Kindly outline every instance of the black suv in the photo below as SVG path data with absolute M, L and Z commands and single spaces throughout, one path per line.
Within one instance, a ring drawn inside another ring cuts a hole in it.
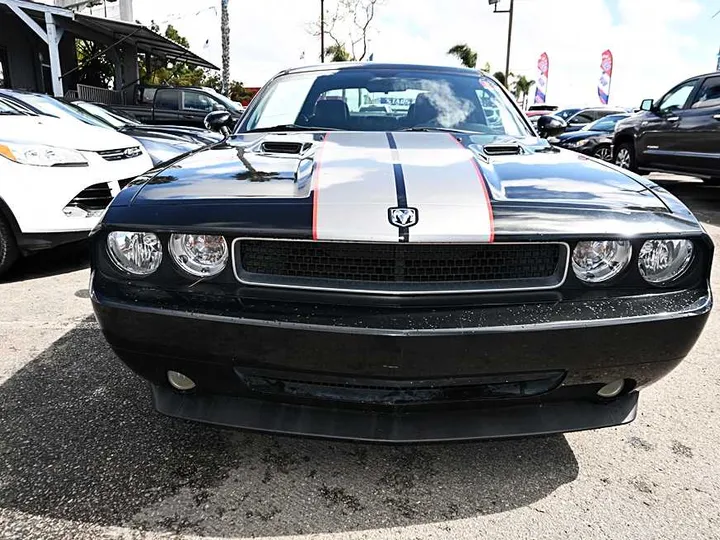
M 661 171 L 694 175 L 715 183 L 720 183 L 720 72 L 690 78 L 675 87 L 656 102 L 650 99 L 643 100 L 640 112 L 617 124 L 613 140 L 613 160 L 616 165 L 638 172 Z

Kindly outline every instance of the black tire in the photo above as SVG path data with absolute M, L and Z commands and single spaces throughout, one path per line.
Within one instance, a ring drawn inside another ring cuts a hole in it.
M 0 216 L 0 277 L 8 270 L 17 259 L 19 255 L 19 253 L 12 230 L 5 220 Z
M 624 142 L 619 144 L 614 155 L 614 164 L 622 168 L 629 170 L 633 172 L 637 172 L 635 153 L 634 145 L 630 142 Z

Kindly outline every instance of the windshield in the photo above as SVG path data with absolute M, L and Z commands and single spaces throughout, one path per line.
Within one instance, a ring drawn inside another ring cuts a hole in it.
M 15 106 L 15 105 L 8 101 L 4 100 L 0 97 L 0 115 L 27 115 L 28 113 Z
M 213 98 L 220 102 L 229 110 L 236 113 L 242 113 L 242 106 L 223 95 L 211 89 L 208 89 L 208 92 L 212 93 Z
M 138 125 L 140 124 L 127 118 L 122 117 L 96 104 L 84 102 L 76 102 L 72 104 L 78 108 L 91 115 L 104 121 L 117 129 L 121 129 L 130 125 Z
M 449 72 L 368 67 L 329 71 L 297 73 L 277 77 L 260 95 L 245 120 L 240 125 L 237 131 L 272 130 L 275 125 L 279 132 L 289 127 L 345 130 L 352 131 L 390 131 L 408 129 L 449 129 L 479 133 L 520 137 L 530 136 L 531 132 L 502 90 L 494 81 L 481 75 Z
M 582 128 L 583 131 L 597 131 L 610 132 L 614 131 L 615 125 L 621 120 L 628 117 L 630 115 L 611 115 L 603 118 L 587 125 Z
M 18 96 L 19 99 L 27 103 L 44 114 L 60 118 L 72 118 L 82 121 L 87 124 L 105 128 L 113 127 L 107 123 L 74 106 L 60 101 L 50 96 L 37 94 L 23 94 Z

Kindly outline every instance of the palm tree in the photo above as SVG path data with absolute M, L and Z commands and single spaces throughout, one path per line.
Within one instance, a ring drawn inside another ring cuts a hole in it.
M 496 71 L 493 75 L 498 81 L 501 84 L 506 88 L 508 87 L 510 83 L 509 82 L 505 80 L 505 72 L 503 71 Z M 509 78 L 516 76 L 512 73 L 508 73 L 508 78 Z
M 517 98 L 521 99 L 523 106 L 529 93 L 530 89 L 535 82 L 534 80 L 528 80 L 523 74 L 515 80 L 514 85 L 514 93 Z
M 228 6 L 229 0 L 221 0 L 221 27 L 222 49 L 222 93 L 227 96 L 230 90 L 230 38 L 229 17 Z
M 341 43 L 328 46 L 325 50 L 325 56 L 330 58 L 330 62 L 342 62 L 351 60 L 350 55 Z
M 476 66 L 478 53 L 474 51 L 466 44 L 457 44 L 448 50 L 447 54 L 455 56 L 459 59 L 462 65 L 469 68 L 475 68 Z

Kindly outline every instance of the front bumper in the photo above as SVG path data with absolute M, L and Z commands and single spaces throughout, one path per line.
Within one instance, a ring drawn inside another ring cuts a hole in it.
M 146 307 L 141 302 L 111 297 L 113 292 L 93 275 L 92 295 L 95 312 L 106 338 L 122 361 L 153 384 L 156 407 L 162 412 L 177 417 L 242 428 L 313 436 L 399 442 L 505 437 L 591 429 L 630 422 L 636 416 L 637 390 L 665 376 L 685 357 L 701 333 L 713 302 L 708 291 L 692 290 L 643 296 L 528 305 L 501 305 L 416 312 L 386 309 L 372 313 L 317 316 L 310 320 L 292 310 L 265 318 L 238 310 L 190 312 L 166 307 Z M 183 394 L 169 389 L 166 371 L 180 371 L 198 384 L 194 392 Z M 603 385 L 619 379 L 626 379 L 626 392 L 612 402 L 599 402 L 595 394 Z

